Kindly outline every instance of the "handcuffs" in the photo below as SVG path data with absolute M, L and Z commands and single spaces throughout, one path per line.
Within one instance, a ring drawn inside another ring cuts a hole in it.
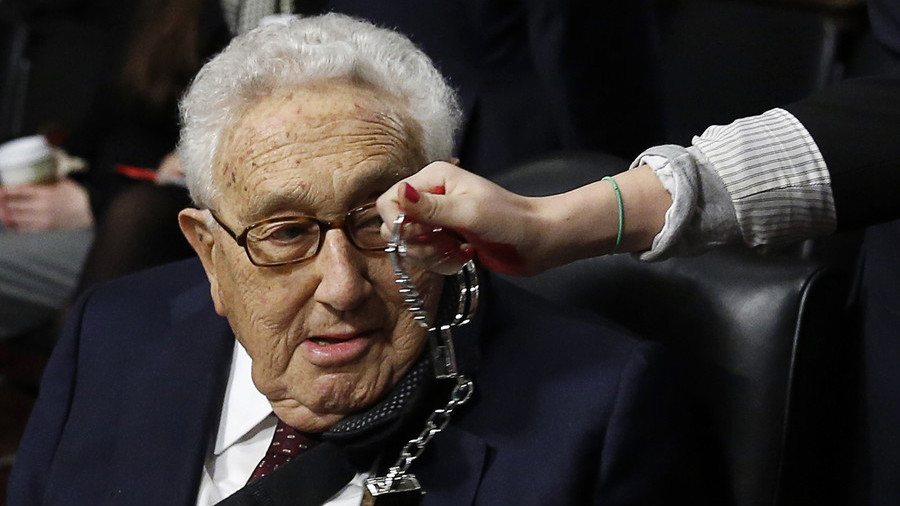
M 436 378 L 454 379 L 456 383 L 445 406 L 437 409 L 428 417 L 424 428 L 417 437 L 407 442 L 401 450 L 399 458 L 384 476 L 371 476 L 365 480 L 362 506 L 383 505 L 419 505 L 425 492 L 414 474 L 407 471 L 417 457 L 423 453 L 428 442 L 448 425 L 452 411 L 472 398 L 473 385 L 472 380 L 458 372 L 450 328 L 467 324 L 477 311 L 479 295 L 479 282 L 476 268 L 472 260 L 467 261 L 455 276 L 459 287 L 459 298 L 451 321 L 444 323 L 434 321 L 425 308 L 425 302 L 404 265 L 407 249 L 406 241 L 401 238 L 403 229 L 406 223 L 405 214 L 401 213 L 392 223 L 392 236 L 385 251 L 388 255 L 405 304 L 412 313 L 415 321 L 427 330 L 432 361 Z

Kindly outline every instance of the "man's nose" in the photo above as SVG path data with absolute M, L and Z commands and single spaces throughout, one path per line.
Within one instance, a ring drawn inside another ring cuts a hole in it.
M 344 232 L 338 228 L 327 231 L 321 250 L 315 260 L 320 277 L 320 281 L 315 293 L 315 299 L 319 302 L 327 305 L 339 311 L 349 311 L 361 304 L 372 290 L 372 286 L 368 278 L 367 267 L 364 256 L 350 241 Z

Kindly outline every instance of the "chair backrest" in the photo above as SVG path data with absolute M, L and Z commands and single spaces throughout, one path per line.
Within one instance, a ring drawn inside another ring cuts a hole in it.
M 716 250 L 700 256 L 653 263 L 641 262 L 627 254 L 577 261 L 532 278 L 508 278 L 512 281 L 554 301 L 583 307 L 612 319 L 644 338 L 662 342 L 685 360 L 693 393 L 711 424 L 708 433 L 724 458 L 725 485 L 735 505 L 831 504 L 840 497 L 847 445 L 853 410 L 848 405 L 854 373 L 853 346 L 845 331 L 847 313 L 844 308 L 850 275 L 841 268 L 792 256 L 764 256 L 745 250 Z M 573 157 L 557 156 L 525 165 L 494 178 L 501 185 L 519 193 L 541 195 L 561 192 L 626 168 L 626 162 L 607 156 L 581 153 Z

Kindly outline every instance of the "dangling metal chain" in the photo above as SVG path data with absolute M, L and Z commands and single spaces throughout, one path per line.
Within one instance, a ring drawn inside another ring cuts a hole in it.
M 450 417 L 455 409 L 464 404 L 471 398 L 473 391 L 473 382 L 463 375 L 458 375 L 456 384 L 445 407 L 436 409 L 428 418 L 424 428 L 417 437 L 407 442 L 401 451 L 397 463 L 390 469 L 388 476 L 399 473 L 405 473 L 414 460 L 423 453 L 427 444 L 439 433 L 446 428 L 450 421 Z
M 455 409 L 464 404 L 471 398 L 473 391 L 473 382 L 464 375 L 457 375 L 456 384 L 451 393 L 448 403 L 442 408 L 435 409 L 426 421 L 425 426 L 416 438 L 410 440 L 404 445 L 396 462 L 388 471 L 384 477 L 371 477 L 366 480 L 366 486 L 372 497 L 394 492 L 408 491 L 411 487 L 419 488 L 418 482 L 413 475 L 407 473 L 410 466 L 424 451 L 427 444 L 438 434 L 448 426 L 452 414 Z
M 401 234 L 405 221 L 405 214 L 401 213 L 393 222 L 392 236 L 385 250 L 389 256 L 396 279 L 396 283 L 400 285 L 400 292 L 404 297 L 404 302 L 412 313 L 415 321 L 421 326 L 431 331 L 437 328 L 432 321 L 424 306 L 425 302 L 404 265 L 403 260 L 407 253 L 406 242 L 402 239 Z M 460 326 L 468 323 L 477 310 L 479 297 L 479 283 L 476 266 L 472 260 L 466 262 L 456 276 L 460 289 L 460 297 L 453 321 L 441 325 L 440 329 L 447 329 L 453 326 Z
M 474 387 L 472 380 L 457 371 L 450 327 L 466 324 L 476 310 L 479 291 L 478 279 L 474 264 L 470 261 L 458 275 L 461 297 L 453 322 L 436 327 L 431 323 L 431 319 L 424 308 L 424 301 L 403 265 L 402 259 L 407 253 L 405 242 L 400 238 L 406 215 L 401 213 L 393 223 L 393 234 L 386 251 L 389 255 L 404 300 L 418 323 L 429 331 L 436 378 L 454 378 L 456 382 L 446 405 L 433 411 L 426 421 L 425 426 L 418 436 L 410 440 L 404 445 L 396 462 L 383 477 L 373 476 L 365 479 L 366 495 L 365 503 L 381 495 L 392 494 L 422 493 L 421 486 L 415 476 L 408 472 L 409 467 L 424 451 L 428 443 L 448 426 L 453 411 L 471 398 Z
M 468 323 L 477 310 L 480 292 L 478 274 L 473 261 L 467 261 L 456 275 L 456 282 L 459 289 L 459 297 L 452 321 L 438 325 L 432 324 L 432 318 L 425 309 L 425 302 L 406 269 L 403 260 L 407 253 L 406 243 L 402 238 L 402 230 L 405 223 L 405 214 L 401 213 L 393 222 L 392 236 L 385 250 L 388 254 L 396 277 L 396 281 L 400 286 L 400 292 L 404 297 L 404 302 L 412 313 L 415 321 L 429 331 L 429 339 L 436 378 L 453 378 L 457 376 L 455 356 L 450 328 Z
M 406 214 L 402 213 L 393 221 L 392 237 L 385 250 L 389 256 L 396 279 L 396 283 L 400 285 L 400 292 L 404 297 L 404 302 L 412 313 L 415 321 L 424 328 L 431 330 L 430 317 L 424 307 L 424 300 L 416 288 L 412 279 L 403 265 L 402 259 L 407 253 L 406 243 L 400 237 Z

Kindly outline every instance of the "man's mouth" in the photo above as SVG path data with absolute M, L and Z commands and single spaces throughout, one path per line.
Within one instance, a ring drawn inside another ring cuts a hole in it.
M 301 346 L 305 351 L 307 359 L 314 365 L 325 367 L 343 365 L 356 360 L 365 354 L 367 349 L 372 345 L 375 334 L 371 332 L 360 332 L 360 333 L 333 335 L 322 335 L 310 336 Z
M 308 339 L 315 344 L 321 346 L 328 346 L 348 340 L 347 338 L 333 338 L 318 337 Z

